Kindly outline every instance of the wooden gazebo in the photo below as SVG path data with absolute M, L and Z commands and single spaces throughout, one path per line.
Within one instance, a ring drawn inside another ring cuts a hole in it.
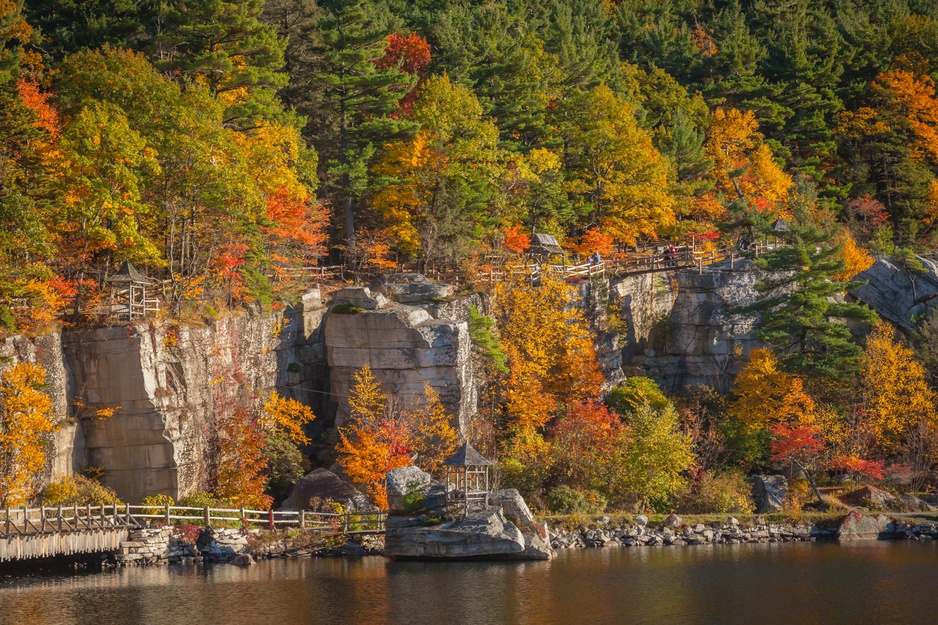
M 124 261 L 118 271 L 105 279 L 111 288 L 110 299 L 110 312 L 119 316 L 122 320 L 131 321 L 145 316 L 150 312 L 157 312 L 161 309 L 159 299 L 148 297 L 148 290 L 155 286 L 155 282 L 141 273 L 128 261 Z
M 529 247 L 524 251 L 525 255 L 533 257 L 544 263 L 548 262 L 551 255 L 557 255 L 561 256 L 563 264 L 566 265 L 566 254 L 563 248 L 559 244 L 555 236 L 541 233 L 533 233 L 530 242 Z
M 444 461 L 446 490 L 446 504 L 448 509 L 450 505 L 462 505 L 464 515 L 468 514 L 470 507 L 484 507 L 488 506 L 489 484 L 489 467 L 494 464 L 484 457 L 466 441 L 454 455 Z

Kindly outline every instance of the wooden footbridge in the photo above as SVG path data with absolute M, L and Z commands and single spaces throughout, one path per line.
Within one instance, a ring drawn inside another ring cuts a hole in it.
M 254 510 L 243 508 L 205 508 L 178 506 L 138 506 L 123 504 L 9 509 L 0 512 L 0 562 L 69 555 L 116 552 L 135 528 L 186 525 L 204 528 L 212 527 L 241 528 L 245 530 L 273 530 L 291 528 L 318 533 L 322 537 L 334 535 L 379 534 L 384 533 L 386 512 L 328 513 L 301 511 Z

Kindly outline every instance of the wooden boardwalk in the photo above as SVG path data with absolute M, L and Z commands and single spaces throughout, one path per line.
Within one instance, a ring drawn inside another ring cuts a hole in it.
M 8 509 L 0 513 L 0 562 L 35 558 L 117 551 L 133 529 L 144 527 L 191 525 L 205 528 L 212 527 L 241 528 L 245 531 L 262 529 L 273 530 L 292 528 L 315 532 L 322 536 L 338 535 L 379 534 L 384 532 L 387 513 L 383 511 L 354 513 L 324 513 L 301 511 L 254 510 L 243 508 L 204 508 L 177 506 L 141 506 L 115 504 L 104 506 L 45 507 L 26 509 Z

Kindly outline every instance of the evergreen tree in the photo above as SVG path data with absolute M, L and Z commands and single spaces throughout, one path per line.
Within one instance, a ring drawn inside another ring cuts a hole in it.
M 843 270 L 844 262 L 840 255 L 840 246 L 833 243 L 836 229 L 832 224 L 817 224 L 809 211 L 814 199 L 811 190 L 802 187 L 794 206 L 795 219 L 783 235 L 788 245 L 775 248 L 754 261 L 759 268 L 771 272 L 770 276 L 758 282 L 756 288 L 762 298 L 741 311 L 759 313 L 760 319 L 759 338 L 771 346 L 786 369 L 815 381 L 824 380 L 843 381 L 860 369 L 862 350 L 853 340 L 844 320 L 875 321 L 876 313 L 859 303 L 834 301 L 856 284 L 846 284 L 832 278 Z
M 251 126 L 261 119 L 269 119 L 282 115 L 282 108 L 275 96 L 276 91 L 287 84 L 288 76 L 283 72 L 285 39 L 278 37 L 275 27 L 260 20 L 264 0 L 174 0 L 166 5 L 154 54 L 159 66 L 209 87 L 226 106 L 225 124 L 241 127 Z
M 346 245 L 351 253 L 356 247 L 356 212 L 369 183 L 369 169 L 377 148 L 414 128 L 414 123 L 393 117 L 401 98 L 413 88 L 417 78 L 393 68 L 379 69 L 374 62 L 385 54 L 389 29 L 374 19 L 370 7 L 361 0 L 338 0 L 323 4 L 326 13 L 318 23 L 319 39 L 310 50 L 317 56 L 313 61 L 293 68 L 298 85 L 311 91 L 292 100 L 301 113 L 309 113 L 315 142 L 326 168 L 321 177 L 334 204 L 342 207 Z M 312 105 L 319 105 L 318 110 L 310 110 Z
M 34 0 L 27 4 L 27 18 L 42 34 L 44 42 L 43 51 L 56 60 L 69 54 L 86 49 L 96 49 L 106 44 L 139 50 L 148 48 L 152 44 L 159 21 L 160 3 L 156 0 Z

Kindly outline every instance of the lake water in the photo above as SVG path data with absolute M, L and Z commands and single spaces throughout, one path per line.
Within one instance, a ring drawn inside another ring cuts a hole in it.
M 450 563 L 391 562 L 381 558 L 276 560 L 241 569 L 233 566 L 132 568 L 106 573 L 9 579 L 0 585 L 0 623 L 14 625 L 262 625 L 266 624 L 447 625 L 689 624 L 723 625 L 740 624 L 849 625 L 938 622 L 938 543 L 918 543 L 717 545 L 692 547 L 563 551 L 552 562 Z

